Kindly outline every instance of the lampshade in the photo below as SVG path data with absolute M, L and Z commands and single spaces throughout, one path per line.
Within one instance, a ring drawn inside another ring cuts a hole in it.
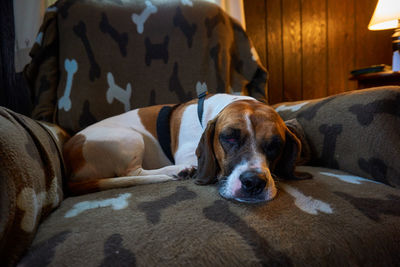
M 381 30 L 388 29 L 397 28 L 399 24 L 400 14 L 400 0 L 379 0 L 372 17 L 367 29 L 374 30 Z

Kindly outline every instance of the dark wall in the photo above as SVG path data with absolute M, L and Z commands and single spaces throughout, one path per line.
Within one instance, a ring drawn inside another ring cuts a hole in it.
M 15 38 L 14 25 L 13 4 L 13 0 L 2 0 L 0 3 L 0 105 L 26 115 L 30 115 L 31 105 L 29 91 L 23 79 L 22 73 L 15 73 L 14 62 L 14 42 Z
M 391 65 L 391 36 L 394 30 L 376 31 L 369 31 L 367 27 L 378 0 L 244 0 L 247 31 L 270 74 L 269 85 L 269 95 L 270 103 L 295 100 L 316 98 L 356 89 L 356 82 L 349 81 L 350 71 L 354 69 L 377 64 L 386 64 Z

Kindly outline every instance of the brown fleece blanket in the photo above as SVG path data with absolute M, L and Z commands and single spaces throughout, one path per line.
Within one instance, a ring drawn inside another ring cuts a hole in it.
M 206 1 L 194 0 L 187 1 L 175 0 L 98 1 L 92 0 L 60 0 L 46 11 L 45 19 L 39 32 L 38 41 L 31 51 L 32 61 L 25 69 L 24 73 L 30 85 L 35 102 L 33 118 L 55 123 L 70 133 L 74 133 L 99 120 L 133 109 L 150 105 L 185 102 L 197 97 L 196 89 L 205 88 L 211 93 L 234 92 L 244 92 L 262 101 L 266 101 L 267 91 L 266 87 L 267 72 L 260 62 L 257 54 L 242 26 L 216 5 Z
M 34 237 L 38 225 L 52 210 L 58 206 L 63 199 L 62 181 L 63 175 L 63 169 L 60 157 L 60 148 L 57 142 L 65 137 L 62 131 L 51 130 L 50 126 L 42 124 L 4 108 L 0 107 L 0 262 L 6 266 L 15 262 L 22 254 L 30 244 Z
M 300 171 L 308 171 L 314 175 L 313 179 L 301 181 L 283 181 L 278 183 L 279 191 L 278 196 L 270 202 L 258 205 L 241 204 L 225 200 L 218 195 L 217 185 L 203 186 L 195 185 L 192 180 L 147 185 L 101 192 L 65 199 L 57 210 L 50 215 L 40 226 L 36 237 L 29 251 L 19 263 L 23 266 L 350 266 L 397 266 L 400 261 L 400 191 L 383 184 L 330 169 L 301 167 Z
M 281 103 L 274 106 L 284 120 L 296 119 L 301 124 L 310 148 L 311 159 L 309 164 L 342 170 L 400 188 L 400 137 L 399 133 L 400 125 L 400 86 L 387 86 L 348 92 L 320 99 Z

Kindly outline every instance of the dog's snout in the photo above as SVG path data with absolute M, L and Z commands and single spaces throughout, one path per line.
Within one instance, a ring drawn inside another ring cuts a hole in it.
M 240 175 L 239 180 L 240 180 L 242 185 L 241 187 L 243 191 L 251 195 L 256 195 L 260 194 L 263 190 L 265 188 L 266 184 L 265 174 L 259 172 L 253 171 L 245 171 Z

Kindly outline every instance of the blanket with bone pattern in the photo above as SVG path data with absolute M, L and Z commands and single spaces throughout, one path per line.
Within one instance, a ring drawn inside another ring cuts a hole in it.
M 400 126 L 400 87 L 396 86 L 381 87 L 348 92 L 320 99 L 281 103 L 273 105 L 284 120 L 295 119 L 300 123 L 305 133 L 310 149 L 311 158 L 309 164 L 342 170 L 387 184 L 394 187 L 400 187 L 400 138 L 399 132 Z
M 266 203 L 253 205 L 228 201 L 220 197 L 216 185 L 204 186 L 195 185 L 193 180 L 177 181 L 111 190 L 65 199 L 57 210 L 50 215 L 40 226 L 36 237 L 28 252 L 20 262 L 21 266 L 397 266 L 400 261 L 400 190 L 377 182 L 332 169 L 299 166 L 299 170 L 313 173 L 314 179 L 299 181 L 279 181 L 276 199 Z
M 38 225 L 53 209 L 59 205 L 63 198 L 62 182 L 63 170 L 60 154 L 60 145 L 66 137 L 65 132 L 54 126 L 42 124 L 4 108 L 0 107 L 0 262 L 3 267 L 14 264 L 30 244 L 34 237 Z
M 185 102 L 196 97 L 196 90 L 206 89 L 211 93 L 232 92 L 248 94 L 262 101 L 266 101 L 266 88 L 267 72 L 260 63 L 258 55 L 240 24 L 229 16 L 216 5 L 206 1 L 194 0 L 149 0 L 129 1 L 61 0 L 47 10 L 43 24 L 38 35 L 37 42 L 31 51 L 32 61 L 25 69 L 25 76 L 29 82 L 35 103 L 33 118 L 55 123 L 70 132 L 74 133 L 99 120 L 137 108 L 150 105 Z

